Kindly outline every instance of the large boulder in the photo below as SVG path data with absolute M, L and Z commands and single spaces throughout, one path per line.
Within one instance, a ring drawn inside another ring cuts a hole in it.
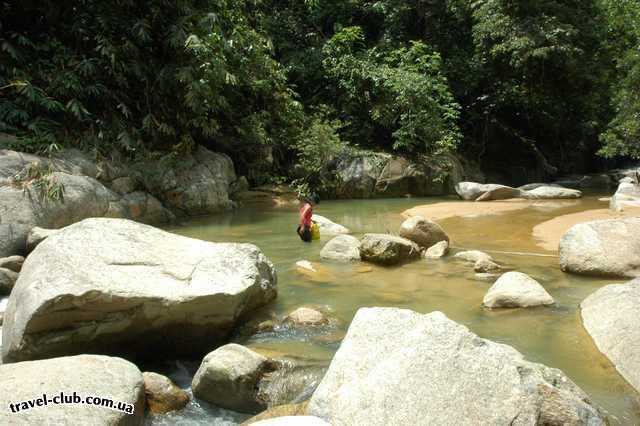
M 27 259 L 9 301 L 3 329 L 3 357 L 6 362 L 87 352 L 151 352 L 159 347 L 165 352 L 172 349 L 187 352 L 201 352 L 226 338 L 239 316 L 274 299 L 276 295 L 276 275 L 273 265 L 256 246 L 249 244 L 212 243 L 179 236 L 128 220 L 95 218 L 86 220 L 67 227 L 42 242 Z
M 636 390 L 640 393 L 640 312 L 638 308 L 640 304 L 640 280 L 635 280 L 625 284 L 608 285 L 598 290 L 585 299 L 580 305 L 582 319 L 584 327 L 591 336 L 599 350 L 608 358 L 619 372 Z
M 346 336 L 308 406 L 308 414 L 319 417 L 335 425 L 449 424 L 454 425 L 498 424 L 523 425 L 542 424 L 601 425 L 606 424 L 597 408 L 592 405 L 586 394 L 559 370 L 525 360 L 521 354 L 511 347 L 480 338 L 463 326 L 452 321 L 439 312 L 423 315 L 408 310 L 389 308 L 362 308 L 356 314 Z
M 360 241 L 355 237 L 348 235 L 339 235 L 327 242 L 320 252 L 321 258 L 341 262 L 353 262 L 361 260 L 360 249 Z
M 504 274 L 498 279 L 488 291 L 483 300 L 483 305 L 489 308 L 506 308 L 529 307 L 548 305 L 554 304 L 554 300 L 548 293 L 540 283 L 527 275 L 519 272 L 512 271 Z
M 15 255 L 22 255 L 26 254 L 26 245 L 27 237 L 30 227 L 25 225 L 0 223 L 0 253 L 0 257 L 7 257 Z M 0 222 L 2 221 L 2 216 L 0 216 Z
M 136 166 L 145 171 L 141 176 L 147 190 L 163 202 L 165 206 L 187 215 L 197 215 L 221 212 L 232 208 L 233 204 L 229 197 L 230 186 L 236 181 L 236 177 L 232 160 L 226 155 L 213 152 L 199 146 L 193 153 L 183 156 L 178 160 L 148 161 Z
M 273 363 L 267 358 L 243 346 L 236 344 L 227 344 L 208 354 L 203 360 L 192 381 L 192 388 L 195 397 L 224 408 L 247 413 L 257 413 L 267 408 L 267 404 L 264 397 L 259 393 L 259 384 L 265 374 L 273 370 Z
M 417 162 L 408 160 L 401 157 L 392 157 L 386 164 L 378 177 L 375 187 L 375 191 L 379 196 L 392 197 L 399 197 L 407 195 L 418 195 L 422 196 L 439 195 L 446 193 L 446 182 L 441 179 L 437 179 L 438 168 L 433 167 L 433 163 L 429 164 L 422 161 Z
M 4 390 L 0 395 L 0 424 L 11 425 L 53 425 L 141 425 L 143 421 L 145 400 L 142 374 L 134 364 L 119 358 L 91 355 L 80 355 L 36 361 L 29 361 L 0 366 L 0 388 Z M 105 399 L 98 402 L 96 398 Z M 113 403 L 113 407 L 105 405 Z
M 342 225 L 338 224 L 323 216 L 315 214 L 312 215 L 312 220 L 318 224 L 321 234 L 349 234 L 350 230 Z
M 504 185 L 492 184 L 482 184 L 474 182 L 460 182 L 455 185 L 455 192 L 464 200 L 476 200 L 481 201 L 496 200 L 512 198 L 516 198 L 520 196 L 522 191 L 518 189 L 509 187 Z
M 402 223 L 399 231 L 399 235 L 414 242 L 424 248 L 428 248 L 439 242 L 444 241 L 449 242 L 449 237 L 442 228 L 436 223 L 421 216 L 414 216 L 407 219 Z
M 365 234 L 360 241 L 360 253 L 362 260 L 383 265 L 393 265 L 412 260 L 420 257 L 420 249 L 417 244 L 407 239 L 401 237 L 385 234 Z
M 578 190 L 565 188 L 557 186 L 542 186 L 523 192 L 523 197 L 529 199 L 577 199 L 582 197 L 582 193 Z
M 560 242 L 560 263 L 562 271 L 588 275 L 624 278 L 640 277 L 640 217 L 623 219 L 605 220 L 582 223 L 574 226 L 563 236 Z
M 376 183 L 384 167 L 389 160 L 390 156 L 385 154 L 368 154 L 352 157 L 351 156 L 340 159 L 336 165 L 335 178 L 337 179 L 336 190 L 336 194 L 337 198 L 371 198 L 374 196 Z
M 19 275 L 18 273 L 9 269 L 0 267 L 0 296 L 9 295 L 14 287 Z
M 11 256 L 4 258 L 0 258 L 0 268 L 5 268 L 17 273 L 19 273 L 21 269 L 25 259 L 21 256 L 15 255 L 16 256 Z
M 610 209 L 617 212 L 623 211 L 627 208 L 640 208 L 640 185 L 627 178 L 628 179 L 620 183 L 616 192 L 612 197 L 610 201 Z

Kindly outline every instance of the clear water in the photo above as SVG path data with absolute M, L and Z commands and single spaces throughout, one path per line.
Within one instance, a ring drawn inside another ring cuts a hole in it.
M 481 302 L 491 283 L 476 280 L 472 268 L 451 258 L 435 261 L 423 260 L 397 267 L 385 268 L 362 263 L 349 265 L 320 261 L 319 251 L 330 235 L 309 244 L 302 243 L 296 235 L 297 209 L 242 208 L 230 215 L 195 219 L 171 230 L 179 234 L 216 242 L 250 242 L 259 246 L 277 267 L 279 280 L 277 301 L 263 310 L 262 315 L 282 316 L 303 304 L 324 305 L 339 322 L 335 328 L 321 335 L 286 333 L 265 334 L 241 342 L 262 351 L 327 364 L 338 347 L 340 339 L 358 308 L 366 306 L 384 306 L 408 308 L 423 313 L 439 310 L 483 337 L 514 346 L 530 360 L 561 369 L 584 390 L 607 412 L 613 424 L 640 424 L 640 397 L 617 373 L 609 361 L 599 353 L 581 324 L 578 304 L 596 289 L 615 281 L 586 278 L 561 273 L 556 254 L 539 248 L 531 235 L 533 226 L 556 216 L 606 206 L 594 196 L 567 203 L 551 202 L 543 206 L 489 216 L 449 218 L 439 221 L 451 238 L 454 249 L 477 249 L 489 252 L 499 263 L 537 278 L 556 300 L 557 306 L 550 308 L 490 311 L 481 308 Z M 453 200 L 442 198 L 415 199 L 361 200 L 322 202 L 314 211 L 350 228 L 355 237 L 367 232 L 398 232 L 404 210 L 418 205 Z M 190 406 L 191 410 L 173 417 L 171 423 L 188 424 L 234 422 L 229 414 Z M 320 265 L 317 274 L 301 273 L 294 263 L 302 258 Z M 516 252 L 542 254 L 548 256 L 516 255 L 501 252 Z M 162 424 L 160 418 L 153 424 Z

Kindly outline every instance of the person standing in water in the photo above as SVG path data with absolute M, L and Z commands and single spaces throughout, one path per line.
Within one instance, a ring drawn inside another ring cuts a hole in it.
M 319 197 L 314 194 L 304 198 L 302 205 L 299 210 L 300 214 L 300 219 L 299 224 L 297 228 L 297 232 L 301 239 L 305 242 L 312 242 L 312 236 L 311 228 L 312 224 L 313 205 L 319 203 Z

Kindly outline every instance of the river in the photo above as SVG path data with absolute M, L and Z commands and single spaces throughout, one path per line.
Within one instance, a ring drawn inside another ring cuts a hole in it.
M 454 252 L 460 249 L 477 249 L 489 252 L 501 265 L 530 275 L 538 280 L 556 300 L 556 306 L 549 308 L 498 310 L 492 311 L 481 308 L 481 302 L 491 283 L 477 280 L 471 267 L 449 257 L 438 261 L 421 260 L 398 267 L 385 268 L 363 263 L 348 265 L 320 261 L 320 248 L 331 236 L 322 235 L 321 241 L 305 244 L 296 236 L 297 211 L 295 207 L 274 209 L 258 207 L 245 207 L 226 215 L 194 219 L 169 230 L 182 235 L 217 242 L 250 242 L 259 246 L 275 265 L 278 273 L 278 299 L 261 314 L 283 316 L 303 304 L 323 305 L 339 323 L 321 335 L 268 333 L 239 342 L 266 353 L 283 354 L 313 363 L 328 365 L 341 337 L 357 309 L 364 306 L 385 306 L 406 308 L 425 313 L 440 310 L 452 319 L 463 324 L 482 337 L 513 346 L 524 354 L 527 359 L 561 369 L 585 391 L 610 417 L 613 424 L 640 424 L 639 396 L 617 373 L 609 361 L 599 353 L 581 324 L 578 304 L 599 287 L 616 281 L 595 279 L 565 274 L 560 271 L 556 253 L 539 248 L 531 234 L 533 226 L 556 216 L 596 208 L 606 208 L 606 204 L 591 196 L 567 203 L 550 202 L 537 207 L 486 216 L 454 217 L 438 221 L 450 236 Z M 368 232 L 397 232 L 405 210 L 414 206 L 452 200 L 447 198 L 326 201 L 317 206 L 315 212 L 349 228 L 356 237 Z M 183 412 L 153 419 L 152 424 L 234 424 L 247 417 L 192 402 Z M 181 364 L 170 375 L 186 388 L 196 365 Z M 317 274 L 302 273 L 294 264 L 303 259 L 318 263 L 322 266 Z

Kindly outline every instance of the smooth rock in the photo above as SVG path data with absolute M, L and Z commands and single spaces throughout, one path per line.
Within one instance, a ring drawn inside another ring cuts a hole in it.
M 80 355 L 36 361 L 31 361 L 0 365 L 0 389 L 6 390 L 0 393 L 0 425 L 86 425 L 91 426 L 114 425 L 139 425 L 143 424 L 145 399 L 142 374 L 134 364 L 119 358 L 91 355 Z M 107 398 L 129 410 L 133 414 L 90 404 L 49 404 L 45 407 L 37 407 L 15 413 L 9 411 L 9 404 L 39 398 L 45 393 L 50 400 L 62 392 L 67 396 L 92 397 Z
M 542 186 L 531 190 L 525 191 L 523 194 L 524 198 L 531 199 L 577 199 L 582 197 L 582 192 L 578 190 L 565 188 L 557 186 Z
M 9 295 L 12 291 L 19 276 L 19 274 L 9 269 L 5 268 L 0 268 L 0 295 Z
M 272 362 L 263 356 L 243 346 L 235 344 L 227 344 L 208 354 L 203 360 L 192 381 L 192 388 L 195 397 L 221 407 L 245 413 L 257 413 L 267 408 L 266 402 L 259 394 L 258 390 L 260 381 L 264 375 L 272 369 Z
M 478 273 L 474 274 L 474 276 L 477 280 L 482 281 L 494 283 L 501 275 L 496 273 Z
M 441 241 L 429 247 L 425 252 L 423 256 L 427 259 L 438 259 L 446 256 L 449 250 L 449 241 Z
M 139 191 L 124 194 L 119 201 L 110 205 L 110 212 L 105 215 L 106 217 L 123 218 L 127 218 L 138 222 L 150 224 L 159 223 L 167 223 L 171 222 L 175 219 L 175 215 L 163 206 L 161 202 L 153 196 L 145 192 Z
M 529 191 L 542 187 L 555 187 L 562 188 L 560 185 L 547 183 L 529 183 L 531 184 L 522 185 L 517 188 L 523 191 Z
M 21 256 L 15 255 L 16 256 L 11 256 L 3 258 L 0 258 L 0 268 L 8 269 L 14 272 L 19 273 L 21 269 L 25 259 Z
M 140 176 L 147 191 L 163 202 L 165 206 L 187 215 L 196 215 L 222 212 L 232 208 L 233 204 L 229 197 L 229 191 L 231 186 L 236 180 L 233 162 L 227 155 L 213 152 L 198 146 L 193 153 L 181 156 L 179 162 L 149 160 L 138 165 L 139 169 L 145 170 L 144 174 Z
M 355 262 L 360 260 L 360 241 L 355 237 L 348 235 L 339 235 L 327 242 L 320 252 L 320 258 L 341 262 Z
M 315 326 L 326 325 L 329 321 L 325 314 L 315 309 L 308 307 L 300 307 L 295 310 L 287 315 L 284 320 L 284 323 L 294 326 Z
M 335 223 L 326 217 L 315 214 L 312 215 L 312 220 L 317 223 L 320 229 L 321 234 L 349 234 L 350 230 L 342 225 Z
M 555 303 L 553 298 L 547 292 L 537 281 L 525 274 L 513 271 L 503 274 L 488 291 L 483 300 L 483 305 L 489 308 L 504 308 L 531 307 L 545 305 L 551 305 Z
M 401 237 L 385 234 L 365 234 L 360 241 L 360 253 L 362 260 L 383 265 L 393 265 L 419 258 L 420 254 L 420 249 L 417 244 L 407 239 Z
M 187 393 L 172 382 L 168 377 L 152 372 L 144 372 L 143 375 L 146 400 L 146 404 L 150 412 L 157 414 L 162 414 L 173 411 L 180 410 L 186 406 L 190 399 Z
M 628 208 L 640 208 L 640 185 L 633 182 L 621 182 L 616 192 L 612 197 L 610 201 L 610 209 L 617 212 L 623 211 Z
M 541 424 L 601 425 L 606 424 L 597 408 L 591 404 L 586 394 L 559 370 L 525 360 L 521 354 L 511 347 L 480 338 L 463 326 L 452 321 L 439 312 L 423 315 L 408 310 L 389 308 L 361 308 L 356 314 L 344 340 L 334 357 L 326 374 L 309 403 L 308 414 L 319 417 L 334 425 L 478 425 L 526 425 Z
M 580 305 L 582 320 L 584 327 L 591 336 L 599 350 L 609 359 L 618 371 L 636 390 L 640 393 L 640 309 L 640 280 L 635 280 L 628 283 L 608 285 L 599 289 L 584 300 Z
M 250 244 L 212 243 L 180 236 L 128 220 L 96 218 L 70 225 L 41 243 L 26 260 L 9 301 L 3 329 L 3 360 L 14 361 L 88 352 L 125 353 L 152 353 L 159 348 L 193 354 L 200 353 L 226 338 L 241 316 L 274 299 L 276 295 L 276 275 L 274 267 L 258 248 Z
M 476 199 L 477 202 L 497 200 L 503 200 L 517 198 L 521 198 L 524 196 L 524 192 L 516 188 L 505 186 L 500 186 L 485 192 Z
M 56 229 L 48 229 L 37 227 L 33 227 L 29 232 L 27 236 L 26 243 L 26 249 L 29 254 L 42 242 L 47 238 L 60 232 L 60 230 Z
M 242 423 L 241 426 L 248 426 L 260 421 L 281 417 L 300 416 L 304 416 L 306 412 L 308 401 L 303 402 L 303 403 L 280 405 L 272 407 L 249 419 Z
M 623 219 L 605 220 L 582 223 L 574 226 L 562 237 L 559 248 L 561 269 L 566 272 L 588 275 L 609 277 L 628 278 L 640 277 L 640 217 Z
M 135 180 L 128 176 L 121 177 L 114 179 L 111 183 L 111 189 L 120 194 L 126 194 L 134 192 L 138 186 Z
M 400 236 L 414 242 L 420 246 L 426 248 L 428 248 L 439 242 L 444 241 L 449 242 L 449 237 L 441 227 L 436 223 L 421 216 L 414 216 L 405 220 L 401 225 L 399 232 Z

